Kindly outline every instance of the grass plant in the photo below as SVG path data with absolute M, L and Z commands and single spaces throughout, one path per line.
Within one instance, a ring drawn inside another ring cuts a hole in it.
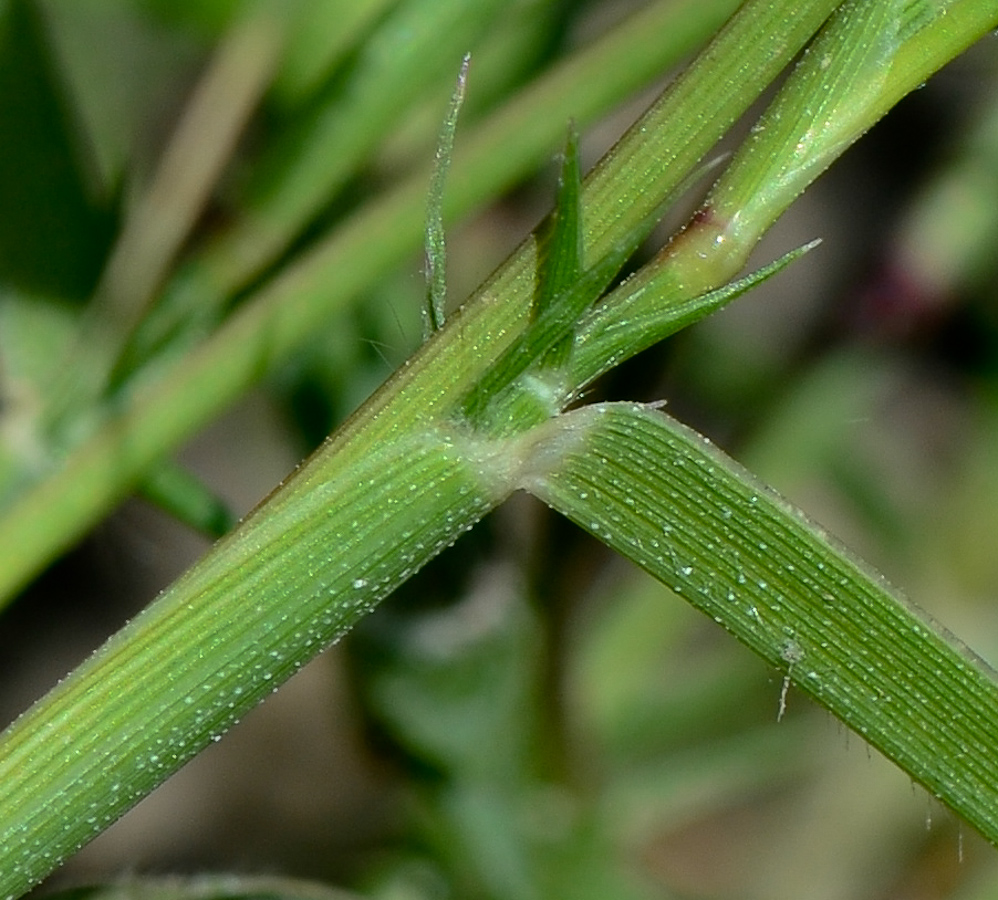
M 746 645 L 778 674 L 780 719 L 791 684 L 829 711 L 991 842 L 998 843 L 998 684 L 987 666 L 758 478 L 656 404 L 592 398 L 598 379 L 790 267 L 810 265 L 812 241 L 745 275 L 752 250 L 807 187 L 904 96 L 998 25 L 994 0 L 764 0 L 650 3 L 591 44 L 540 69 L 535 42 L 557 34 L 558 4 L 401 0 L 353 5 L 341 39 L 319 47 L 308 27 L 321 4 L 301 3 L 295 17 L 268 3 L 238 4 L 152 179 L 122 217 L 121 229 L 85 311 L 58 317 L 38 372 L 5 359 L 7 378 L 24 379 L 37 407 L 6 410 L 0 529 L 0 589 L 8 600 L 131 492 L 145 487 L 205 523 L 218 520 L 218 506 L 166 459 L 173 449 L 263 376 L 288 363 L 397 265 L 426 247 L 428 328 L 425 341 L 306 461 L 203 558 L 3 733 L 0 748 L 0 897 L 17 898 L 138 802 L 485 517 L 519 491 L 532 494 L 668 587 Z M 447 748 L 414 714 L 396 713 L 400 739 L 450 775 L 453 790 L 435 793 L 431 829 L 456 896 L 644 896 L 643 888 L 602 865 L 608 840 L 597 803 L 583 803 L 557 842 L 527 841 L 515 803 L 558 775 L 519 746 L 534 726 L 513 724 L 497 709 L 467 721 L 469 745 Z M 444 305 L 444 225 L 468 214 L 560 149 L 561 165 L 553 210 L 458 309 Z M 603 158 L 582 178 L 578 130 L 695 48 L 697 53 Z M 197 226 L 252 108 L 270 86 L 268 112 L 287 123 L 247 153 L 246 172 L 229 187 L 227 219 L 213 234 Z M 425 162 L 372 196 L 363 191 L 370 154 L 393 141 L 421 146 Z M 692 215 L 652 252 L 639 255 L 669 207 L 708 173 L 715 181 Z M 372 704 L 382 691 L 399 690 L 419 710 L 419 666 L 406 687 L 402 647 L 369 679 Z M 47 4 L 12 4 L 4 14 L 11 35 L 56 21 Z M 762 97 L 765 109 L 728 160 L 711 161 L 715 145 Z M 529 661 L 533 627 L 526 616 L 492 650 Z M 13 298 L 3 312 L 8 323 L 32 322 L 29 301 Z M 453 677 L 468 686 L 494 668 L 484 656 Z M 508 688 L 517 710 L 542 702 L 514 678 Z M 448 716 L 443 699 L 430 697 L 423 716 Z M 510 743 L 481 761 L 482 747 Z

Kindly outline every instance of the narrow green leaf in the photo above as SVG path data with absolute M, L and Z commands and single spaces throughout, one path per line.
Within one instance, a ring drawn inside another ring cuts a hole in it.
M 813 241 L 746 276 L 713 291 L 690 298 L 677 296 L 670 278 L 654 268 L 642 269 L 603 299 L 576 327 L 564 370 L 550 368 L 547 363 L 550 354 L 527 366 L 492 396 L 484 412 L 474 422 L 491 434 L 506 436 L 537 424 L 564 409 L 594 379 L 632 356 L 719 309 L 775 275 L 821 242 Z
M 493 413 L 494 400 L 533 364 L 548 353 L 570 333 L 580 316 L 603 292 L 633 251 L 633 246 L 622 244 L 577 280 L 559 296 L 550 301 L 547 306 L 526 328 L 523 334 L 489 368 L 468 394 L 463 407 L 464 414 L 475 425 L 494 431 L 502 425 Z M 549 415 L 558 412 L 557 398 L 553 398 L 554 406 L 547 411 Z
M 574 122 L 570 124 L 560 173 L 555 206 L 548 233 L 540 236 L 538 255 L 538 284 L 533 313 L 535 317 L 548 309 L 553 302 L 576 282 L 581 274 L 581 261 L 583 253 L 581 226 L 580 194 L 581 182 L 578 147 L 578 134 Z M 542 356 L 541 364 L 558 378 L 571 352 L 573 339 L 571 329 Z
M 538 261 L 538 284 L 534 302 L 534 317 L 542 314 L 576 282 L 581 273 L 582 237 L 580 230 L 580 176 L 578 152 L 578 134 L 574 124 L 570 122 L 559 178 L 555 207 L 546 227 L 539 236 Z
M 674 201 L 721 162 L 722 156 L 692 170 L 649 214 L 621 235 L 599 262 L 583 273 L 579 261 L 585 249 L 578 225 L 580 209 L 571 169 L 579 164 L 568 157 L 578 151 L 570 146 L 566 154 L 567 172 L 561 176 L 556 214 L 542 227 L 538 253 L 539 276 L 530 321 L 521 336 L 500 356 L 478 381 L 464 402 L 463 411 L 473 424 L 497 436 L 522 431 L 561 411 L 571 398 L 578 383 L 568 378 L 569 362 L 575 358 L 574 330 L 585 312 L 598 299 Z M 550 241 L 557 245 L 546 255 L 545 248 Z M 566 274 L 574 270 L 577 276 L 570 280 Z M 564 367 L 553 365 L 561 356 Z M 566 222 L 559 233 L 559 220 Z M 562 204 L 569 204 L 562 216 Z M 519 409 L 519 415 L 513 415 L 514 407 Z M 527 371 L 536 366 L 540 372 Z
M 48 896 L 53 900 L 145 900 L 265 900 L 364 900 L 360 895 L 335 889 L 321 883 L 274 876 L 244 876 L 229 873 L 221 875 L 142 877 L 115 878 L 110 884 L 88 887 L 74 887 Z
M 464 413 L 474 424 L 494 434 L 506 433 L 511 419 L 503 419 L 501 395 L 529 366 L 536 365 L 545 370 L 543 378 L 531 380 L 535 400 L 539 400 L 539 416 L 529 415 L 511 429 L 521 430 L 559 411 L 566 395 L 565 368 L 571 353 L 574 327 L 580 314 L 600 295 L 625 260 L 626 247 L 637 244 L 636 236 L 624 242 L 616 253 L 583 277 L 581 262 L 584 250 L 581 229 L 580 189 L 581 185 L 578 151 L 578 134 L 573 121 L 569 126 L 553 212 L 537 231 L 537 276 L 530 316 L 531 320 L 524 333 L 492 366 L 470 392 L 464 406 Z M 650 224 L 642 228 L 642 235 L 650 228 Z
M 579 390 L 600 375 L 645 349 L 714 312 L 771 278 L 820 244 L 820 240 L 814 240 L 790 252 L 752 273 L 706 293 L 690 297 L 685 296 L 681 285 L 676 285 L 670 271 L 650 266 L 640 271 L 601 301 L 580 323 L 572 360 L 572 384 Z
M 219 538 L 230 530 L 235 524 L 236 520 L 226 504 L 220 499 L 194 474 L 180 466 L 170 462 L 163 462 L 154 469 L 139 488 L 139 495 L 175 517 L 192 528 L 212 538 Z
M 445 316 L 446 290 L 446 242 L 443 215 L 443 196 L 447 173 L 453 153 L 454 140 L 459 112 L 464 100 L 470 57 L 467 53 L 463 59 L 454 91 L 439 135 L 428 194 L 425 239 L 425 257 L 427 288 L 426 318 L 428 331 L 435 332 L 443 327 Z
M 804 691 L 854 729 L 994 843 L 998 841 L 998 689 L 993 673 L 935 624 L 928 621 L 804 516 L 696 433 L 655 409 L 635 404 L 612 404 L 583 409 L 560 418 L 562 434 L 550 431 L 559 453 L 557 467 L 542 461 L 524 483 L 527 489 L 655 576 L 742 641 Z M 774 711 L 783 707 L 784 695 L 774 699 Z

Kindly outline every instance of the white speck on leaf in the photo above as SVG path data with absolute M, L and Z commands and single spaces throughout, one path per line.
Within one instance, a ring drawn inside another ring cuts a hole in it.
M 787 664 L 787 670 L 782 682 L 779 700 L 777 722 L 781 721 L 786 711 L 788 693 L 791 682 L 791 675 L 794 665 L 802 660 L 806 654 L 803 649 L 794 639 L 790 638 L 783 642 L 780 652 L 781 657 Z

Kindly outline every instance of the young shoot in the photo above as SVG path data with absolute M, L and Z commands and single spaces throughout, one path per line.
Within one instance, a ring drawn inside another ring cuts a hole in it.
M 470 54 L 466 54 L 463 58 L 453 94 L 439 134 L 432 172 L 428 196 L 425 232 L 425 257 L 427 292 L 425 312 L 427 334 L 438 331 L 443 327 L 445 316 L 446 290 L 446 262 L 445 231 L 443 217 L 443 191 L 452 156 L 458 116 L 465 97 L 467 77 L 470 61 Z

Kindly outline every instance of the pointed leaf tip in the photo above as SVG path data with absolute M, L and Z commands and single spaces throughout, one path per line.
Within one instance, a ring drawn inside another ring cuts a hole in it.
M 446 253 L 443 211 L 443 195 L 446 178 L 453 153 L 454 139 L 459 113 L 465 97 L 470 59 L 470 53 L 466 53 L 462 60 L 456 83 L 439 135 L 434 159 L 428 196 L 425 232 L 425 246 L 427 293 L 426 308 L 427 330 L 431 333 L 439 330 L 444 325 L 446 297 Z

